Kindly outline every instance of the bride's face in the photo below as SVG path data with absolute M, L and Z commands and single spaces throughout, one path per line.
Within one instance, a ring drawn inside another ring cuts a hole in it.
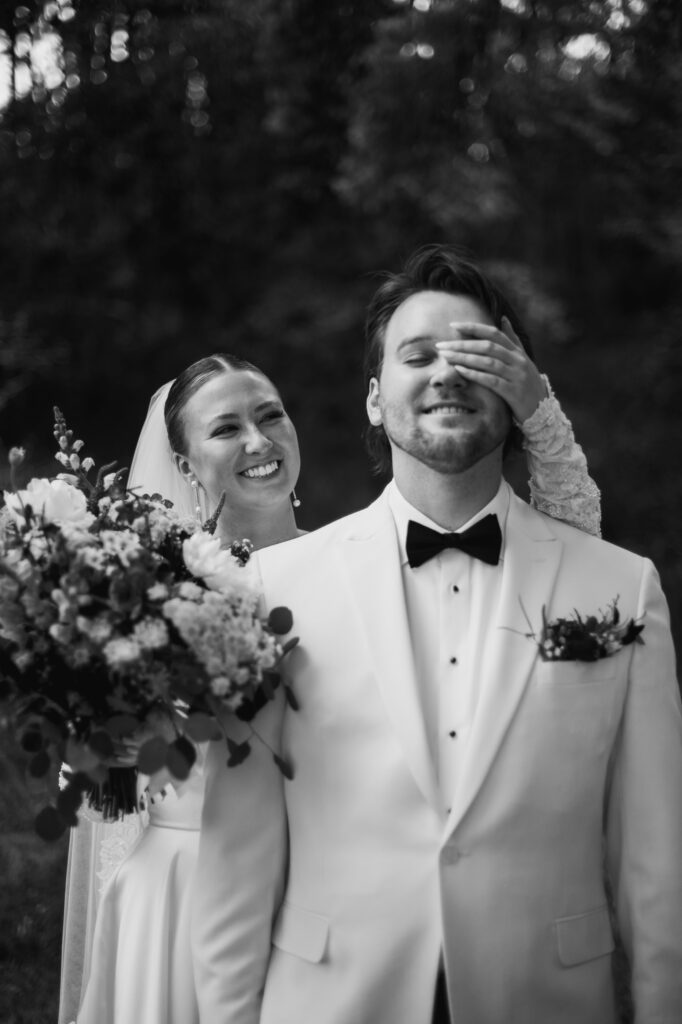
M 195 476 L 207 493 L 211 512 L 216 507 L 221 495 L 225 491 L 227 508 L 242 512 L 266 510 L 286 501 L 295 486 L 300 470 L 300 457 L 295 429 L 285 411 L 279 394 L 268 379 L 255 372 L 230 370 L 208 380 L 188 401 L 181 413 L 187 452 L 179 461 L 181 472 Z

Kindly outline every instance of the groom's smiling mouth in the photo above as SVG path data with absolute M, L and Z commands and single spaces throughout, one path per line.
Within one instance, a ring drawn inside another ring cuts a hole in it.
M 439 402 L 425 407 L 423 411 L 426 415 L 449 416 L 457 417 L 471 415 L 476 411 L 471 407 L 458 402 Z
M 252 466 L 240 472 L 241 475 L 249 479 L 266 479 L 272 477 L 279 469 L 282 460 L 271 460 L 271 461 Z

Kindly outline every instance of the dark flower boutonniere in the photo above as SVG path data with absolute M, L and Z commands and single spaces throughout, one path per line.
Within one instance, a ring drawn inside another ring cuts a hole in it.
M 597 615 L 582 616 L 576 609 L 571 616 L 548 620 L 545 605 L 542 609 L 542 627 L 539 637 L 534 630 L 525 635 L 536 642 L 542 661 L 576 661 L 591 662 L 609 657 L 631 643 L 644 644 L 641 634 L 645 625 L 632 619 L 622 620 L 617 606 L 618 598 L 615 598 L 605 612 L 599 611 Z

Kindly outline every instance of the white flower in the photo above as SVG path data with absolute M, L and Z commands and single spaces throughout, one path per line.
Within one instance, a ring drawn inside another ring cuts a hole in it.
M 244 699 L 244 694 L 240 691 L 230 692 L 233 688 L 230 680 L 223 676 L 219 676 L 210 681 L 210 689 L 214 696 L 219 697 L 226 708 L 233 712 L 237 711 L 242 704 Z
M 84 546 L 78 553 L 79 560 L 86 566 L 92 569 L 96 572 L 103 572 L 107 565 L 108 557 L 105 551 L 98 547 L 92 546 Z
M 103 650 L 104 657 L 109 665 L 113 668 L 118 669 L 127 667 L 137 661 L 141 655 L 141 647 L 135 640 L 124 637 L 119 637 L 111 640 L 106 644 Z
M 136 624 L 133 633 L 133 637 L 140 645 L 144 649 L 150 650 L 162 648 L 168 643 L 169 637 L 167 626 L 162 620 L 148 616 Z
M 8 455 L 8 460 L 11 466 L 17 466 L 22 464 L 25 458 L 26 454 L 25 448 L 19 446 L 15 446 L 10 448 Z
M 12 656 L 12 660 L 19 670 L 23 672 L 31 666 L 33 662 L 33 655 L 30 651 L 24 650 L 15 652 Z
M 227 592 L 236 596 L 251 597 L 255 600 L 258 596 L 249 576 L 230 553 L 221 548 L 220 540 L 201 530 L 183 542 L 183 556 L 185 564 L 192 575 L 202 579 L 211 590 Z
M 102 530 L 99 534 L 103 550 L 108 556 L 117 558 L 123 566 L 128 567 L 132 559 L 140 552 L 141 548 L 139 536 L 131 530 L 114 531 L 110 530 Z
M 18 524 L 24 521 L 23 508 L 29 504 L 35 513 L 43 515 L 46 521 L 60 525 L 69 524 L 86 528 L 91 525 L 95 517 L 87 510 L 85 494 L 64 480 L 51 480 L 34 478 L 29 483 L 26 489 L 15 493 L 5 491 L 5 500 Z
M 113 484 L 116 475 L 115 471 L 105 475 L 102 482 L 105 489 L 108 490 Z
M 183 581 L 178 588 L 178 595 L 185 600 L 194 601 L 200 600 L 204 592 L 198 585 L 190 581 Z
M 102 644 L 108 640 L 111 635 L 113 629 L 112 625 L 106 617 L 104 615 L 93 618 L 89 618 L 84 616 L 78 616 L 76 620 L 76 626 L 78 630 L 95 644 Z
M 164 583 L 157 582 L 147 589 L 147 597 L 152 601 L 156 601 L 165 600 L 169 595 L 168 587 Z
M 48 632 L 57 643 L 64 645 L 69 645 L 72 639 L 73 631 L 71 626 L 60 622 L 50 625 Z

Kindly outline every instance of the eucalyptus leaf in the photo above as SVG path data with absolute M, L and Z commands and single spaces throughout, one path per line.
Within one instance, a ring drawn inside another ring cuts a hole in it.
M 287 702 L 293 711 L 298 711 L 300 707 L 299 703 L 293 690 L 289 685 L 284 685 L 284 691 Z
M 227 767 L 235 767 L 242 763 L 247 758 L 251 752 L 251 747 L 249 741 L 238 743 L 227 736 L 227 743 L 229 755 L 227 763 Z
M 67 827 L 66 823 L 57 810 L 51 806 L 47 806 L 40 811 L 35 819 L 34 826 L 37 833 L 43 840 L 50 841 L 55 841 L 61 837 Z
M 145 774 L 151 775 L 165 766 L 168 748 L 169 745 L 166 740 L 159 736 L 155 736 L 148 740 L 141 746 L 138 754 L 137 765 L 139 771 Z
M 293 780 L 294 776 L 293 768 L 288 761 L 287 761 L 279 755 L 273 752 L 273 759 L 275 763 L 284 777 L 289 780 Z
M 215 719 L 203 712 L 193 712 L 184 722 L 182 726 L 188 737 L 198 743 L 221 738 L 222 732 Z
M 288 607 L 278 606 L 271 610 L 268 617 L 268 625 L 273 632 L 278 635 L 283 635 L 289 632 L 293 626 L 293 615 Z

